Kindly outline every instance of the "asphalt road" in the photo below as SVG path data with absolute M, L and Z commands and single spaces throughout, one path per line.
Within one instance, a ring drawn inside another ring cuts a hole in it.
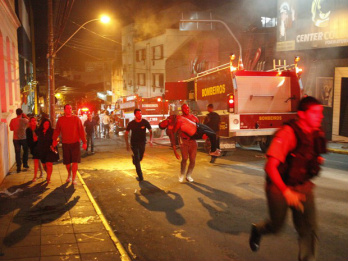
M 260 251 L 256 253 L 251 252 L 248 245 L 250 224 L 268 217 L 264 192 L 264 155 L 257 149 L 244 149 L 240 148 L 224 157 L 218 158 L 215 164 L 210 164 L 208 155 L 202 152 L 198 153 L 193 177 L 196 182 L 180 184 L 177 179 L 181 162 L 177 160 L 165 140 L 158 140 L 159 145 L 152 147 L 147 146 L 145 156 L 142 162 L 145 181 L 138 183 L 135 179 L 136 175 L 134 167 L 131 163 L 131 154 L 125 150 L 123 136 L 115 139 L 106 140 L 96 139 L 96 154 L 83 158 L 79 168 L 81 174 L 121 243 L 128 252 L 130 257 L 135 260 L 154 260 L 158 261 L 189 260 L 210 261 L 214 260 L 269 261 L 278 260 L 289 261 L 297 260 L 297 236 L 290 217 L 281 235 L 264 237 L 262 241 Z M 316 188 L 320 240 L 318 260 L 348 261 L 348 155 L 328 154 L 320 177 L 315 180 Z

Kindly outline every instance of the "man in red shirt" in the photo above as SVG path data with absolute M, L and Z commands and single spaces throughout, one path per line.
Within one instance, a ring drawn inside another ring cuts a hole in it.
M 21 170 L 22 161 L 21 160 L 21 146 L 23 149 L 23 167 L 25 168 L 29 168 L 28 163 L 28 147 L 26 137 L 26 129 L 28 126 L 29 121 L 27 116 L 23 113 L 22 109 L 18 108 L 17 110 L 16 108 L 16 113 L 17 117 L 13 119 L 12 119 L 9 126 L 11 131 L 13 131 L 13 142 L 15 149 L 15 153 L 17 169 L 18 174 Z
M 67 182 L 71 182 L 75 185 L 77 184 L 76 177 L 78 165 L 81 161 L 80 140 L 82 140 L 83 144 L 83 149 L 86 150 L 87 146 L 85 131 L 81 121 L 78 116 L 72 115 L 72 109 L 71 105 L 67 104 L 64 107 L 64 116 L 59 117 L 56 126 L 53 137 L 53 148 L 58 144 L 57 137 L 61 134 L 63 149 L 63 163 L 66 167 L 68 174 Z
M 315 260 L 316 253 L 317 231 L 316 211 L 315 207 L 313 190 L 315 186 L 311 181 L 312 178 L 318 175 L 323 159 L 320 154 L 326 152 L 326 143 L 323 132 L 320 127 L 323 117 L 323 107 L 319 101 L 309 96 L 302 99 L 299 104 L 298 115 L 298 120 L 289 122 L 278 131 L 273 139 L 267 154 L 267 161 L 265 167 L 266 175 L 266 193 L 270 218 L 257 224 L 252 224 L 251 232 L 249 242 L 251 250 L 255 252 L 259 250 L 261 237 L 267 234 L 275 234 L 282 228 L 285 222 L 288 209 L 291 209 L 295 228 L 298 233 L 299 249 L 298 260 L 302 261 Z

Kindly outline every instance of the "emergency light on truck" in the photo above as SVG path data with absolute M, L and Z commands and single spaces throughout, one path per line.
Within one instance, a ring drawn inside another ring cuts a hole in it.
M 234 112 L 234 96 L 232 95 L 228 95 L 228 108 L 229 112 Z

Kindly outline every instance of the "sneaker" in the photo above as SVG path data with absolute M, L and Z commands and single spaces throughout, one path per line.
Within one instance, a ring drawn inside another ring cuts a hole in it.
M 186 178 L 187 181 L 189 182 L 193 182 L 194 180 L 189 174 Z
M 36 178 L 33 178 L 32 182 L 35 182 L 36 180 Z
M 75 180 L 73 181 L 72 182 L 73 185 L 77 185 L 77 181 Z
M 252 251 L 255 252 L 259 250 L 261 237 L 262 236 L 258 230 L 255 224 L 252 224 L 251 229 L 249 241 L 249 245 Z
M 181 184 L 184 180 L 184 175 L 182 174 L 180 175 L 179 176 L 179 181 Z
M 217 157 L 213 156 L 210 161 L 210 163 L 215 163 L 216 159 L 216 158 Z
M 69 176 L 66 180 L 66 183 L 70 183 L 72 180 L 71 176 L 70 178 Z
M 221 156 L 221 152 L 218 150 L 217 150 L 213 152 L 208 153 L 212 156 L 217 156 L 215 157 Z
M 51 181 L 47 179 L 46 178 L 46 183 L 49 184 L 51 183 Z

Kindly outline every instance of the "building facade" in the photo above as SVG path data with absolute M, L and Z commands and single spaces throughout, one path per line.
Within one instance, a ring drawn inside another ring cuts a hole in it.
M 21 25 L 15 11 L 15 0 L 0 0 L 0 82 L 0 116 L 1 120 L 0 125 L 0 183 L 7 174 L 9 170 L 15 162 L 14 147 L 12 142 L 13 134 L 9 129 L 9 123 L 11 119 L 15 117 L 15 110 L 19 107 L 21 107 L 21 103 L 19 82 L 18 57 L 18 47 L 17 30 Z

